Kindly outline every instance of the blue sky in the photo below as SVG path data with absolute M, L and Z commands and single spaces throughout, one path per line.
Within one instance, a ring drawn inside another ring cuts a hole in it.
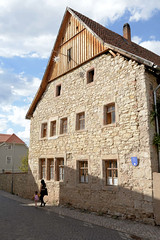
M 97 1 L 93 0 L 83 0 L 79 1 L 75 0 L 63 0 L 59 1 L 51 0 L 26 0 L 23 2 L 19 0 L 0 0 L 0 86 L 0 133 L 10 134 L 14 133 L 29 145 L 30 121 L 25 119 L 26 113 L 36 93 L 42 78 L 62 20 L 65 11 L 67 6 L 72 8 L 100 23 L 115 32 L 122 35 L 123 24 L 127 22 L 131 25 L 132 40 L 144 47 L 160 55 L 160 0 L 154 0 L 150 1 L 146 0 L 101 0 Z

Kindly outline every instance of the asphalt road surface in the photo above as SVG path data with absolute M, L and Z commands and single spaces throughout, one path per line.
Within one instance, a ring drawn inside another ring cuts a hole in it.
M 121 240 L 128 239 L 120 232 L 109 229 L 91 224 L 86 222 L 73 219 L 69 217 L 64 216 L 54 213 L 54 212 L 40 207 L 36 208 L 35 207 L 15 200 L 16 199 L 9 198 L 0 194 L 0 240 Z

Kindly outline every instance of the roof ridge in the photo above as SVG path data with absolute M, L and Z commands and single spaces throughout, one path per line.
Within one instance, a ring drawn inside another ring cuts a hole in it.
M 122 50 L 126 51 L 129 53 L 131 53 L 147 60 L 155 64 L 156 65 L 160 66 L 160 57 L 159 55 L 144 47 L 132 41 L 129 41 L 121 35 L 109 29 L 101 24 L 82 14 L 76 11 L 71 8 L 66 8 L 69 9 L 69 12 L 74 14 L 75 15 L 89 28 L 103 41 L 107 44 L 107 42 L 110 46 L 117 47 Z M 107 35 L 108 33 L 108 37 Z

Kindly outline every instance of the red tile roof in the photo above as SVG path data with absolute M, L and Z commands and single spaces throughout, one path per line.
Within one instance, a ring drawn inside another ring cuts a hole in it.
M 0 143 L 6 142 L 7 143 L 14 143 L 21 144 L 25 144 L 21 139 L 14 134 L 11 135 L 7 134 L 0 134 Z
M 96 22 L 92 20 L 78 12 L 70 8 L 69 9 L 84 23 L 98 36 L 106 43 L 107 43 L 113 46 L 121 49 L 133 54 L 150 61 L 154 63 L 155 64 L 160 66 L 160 56 L 140 46 L 133 42 L 130 42 L 122 36 L 110 30 Z

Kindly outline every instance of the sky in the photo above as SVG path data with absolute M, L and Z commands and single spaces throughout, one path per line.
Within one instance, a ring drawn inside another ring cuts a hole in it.
M 53 0 L 0 0 L 0 103 L 0 133 L 9 134 L 15 133 L 19 137 L 29 146 L 30 128 L 30 120 L 25 119 L 26 114 L 35 95 L 41 82 L 44 73 L 62 20 L 67 6 L 81 13 L 103 25 L 109 29 L 121 35 L 124 24 L 128 22 L 131 27 L 131 32 L 132 40 L 142 46 L 160 55 L 160 0 L 153 0 L 151 1 L 145 0 L 83 0 L 79 1 L 75 0 L 63 0 L 59 1 Z

